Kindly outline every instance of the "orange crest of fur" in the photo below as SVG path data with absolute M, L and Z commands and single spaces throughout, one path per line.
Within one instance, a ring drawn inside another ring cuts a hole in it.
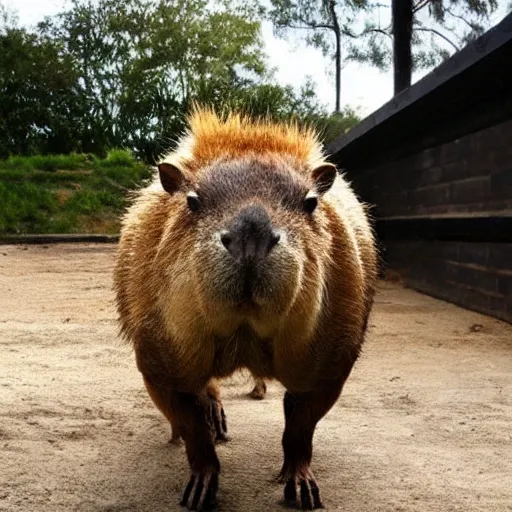
M 267 154 L 276 154 L 291 158 L 301 168 L 311 169 L 323 163 L 325 159 L 317 134 L 312 128 L 300 128 L 296 122 L 276 123 L 266 119 L 253 120 L 238 113 L 231 112 L 222 118 L 212 109 L 196 107 L 188 118 L 189 127 L 186 133 L 179 141 L 177 148 L 163 158 L 161 162 L 167 162 L 186 169 L 194 174 L 200 169 L 221 158 L 233 159 L 252 154 L 262 155 Z

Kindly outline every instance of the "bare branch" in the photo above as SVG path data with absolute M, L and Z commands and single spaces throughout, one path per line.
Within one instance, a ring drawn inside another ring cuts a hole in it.
M 463 17 L 463 16 L 455 14 L 451 10 L 447 9 L 446 8 L 446 12 L 453 17 L 462 21 L 467 25 L 473 30 L 477 30 L 478 28 L 478 26 L 470 22 Z
M 335 30 L 335 28 L 333 25 L 325 24 L 315 24 L 310 27 L 312 28 L 321 28 L 326 29 Z
M 335 24 L 330 25 L 325 23 L 317 23 L 313 21 L 309 21 L 305 19 L 301 16 L 298 16 L 298 21 L 300 22 L 306 27 L 313 29 L 320 28 L 334 30 L 336 29 L 334 25 Z
M 380 33 L 392 39 L 393 37 L 390 31 L 385 29 L 380 29 L 374 28 L 376 29 L 370 29 L 366 31 L 365 31 L 360 35 L 363 35 L 369 33 Z
M 460 48 L 452 41 L 450 39 L 440 32 L 434 29 L 430 28 L 423 28 L 417 27 L 413 30 L 417 31 L 433 33 L 447 42 L 458 52 Z
M 332 25 L 324 24 L 315 24 L 303 26 L 295 25 L 290 25 L 286 24 L 279 27 L 280 28 L 301 29 L 310 30 L 319 29 L 325 29 L 334 30 L 334 28 Z
M 415 13 L 419 11 L 429 4 L 433 0 L 420 0 L 413 8 L 413 13 Z
M 392 34 L 388 31 L 385 29 L 375 28 L 371 28 L 373 29 L 366 29 L 359 33 L 358 34 L 345 30 L 342 31 L 344 35 L 351 38 L 356 39 L 371 33 L 380 33 L 390 38 L 392 38 Z

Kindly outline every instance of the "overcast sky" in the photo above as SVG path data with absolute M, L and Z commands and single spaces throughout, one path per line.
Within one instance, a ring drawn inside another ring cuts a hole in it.
M 320 51 L 303 45 L 292 44 L 288 42 L 274 37 L 272 31 L 272 26 L 268 23 L 263 24 L 263 34 L 270 65 L 277 68 L 277 78 L 281 83 L 299 86 L 303 83 L 308 75 L 313 77 L 317 85 L 317 93 L 320 100 L 332 110 L 334 103 L 333 79 L 326 74 L 328 62 L 322 55 Z M 349 105 L 360 108 L 361 114 L 368 115 L 391 98 L 392 92 L 392 76 L 390 72 L 384 73 L 368 66 L 351 63 L 344 68 L 342 72 L 341 100 L 343 105 Z M 3 0 L 3 3 L 18 12 L 20 23 L 24 25 L 31 25 L 37 23 L 46 15 L 50 15 L 59 12 L 64 4 L 64 0 Z M 505 11 L 504 5 L 493 17 L 493 25 L 504 17 Z M 389 9 L 380 8 L 381 21 L 384 25 L 389 15 Z M 419 74 L 414 76 L 413 80 L 420 78 Z M 389 0 L 385 0 L 380 2 L 389 4 Z

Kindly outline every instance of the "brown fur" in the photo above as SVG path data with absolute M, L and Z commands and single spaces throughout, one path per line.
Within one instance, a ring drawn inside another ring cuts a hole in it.
M 174 152 L 166 156 L 164 160 L 186 168 L 193 174 L 198 173 L 208 165 L 220 157 L 228 159 L 233 159 L 250 154 L 262 155 L 272 153 L 292 158 L 300 163 L 313 168 L 324 161 L 322 151 L 315 132 L 310 129 L 302 130 L 295 124 L 276 124 L 263 120 L 255 121 L 236 113 L 231 112 L 223 118 L 217 115 L 213 110 L 196 108 L 189 120 L 189 129 Z
M 122 334 L 134 344 L 138 365 L 152 399 L 169 420 L 175 433 L 184 436 L 193 477 L 210 484 L 219 464 L 214 451 L 207 441 L 211 422 L 208 400 L 218 401 L 218 392 L 207 394 L 212 379 L 227 376 L 246 366 L 256 378 L 254 394 L 261 396 L 265 378 L 276 378 L 294 398 L 293 414 L 288 414 L 283 442 L 285 461 L 282 471 L 289 499 L 294 485 L 316 486 L 309 467 L 313 432 L 317 421 L 332 407 L 360 351 L 377 281 L 377 255 L 367 212 L 343 177 L 338 175 L 329 191 L 320 197 L 317 209 L 310 218 L 299 210 L 305 195 L 317 186 L 314 171 L 326 163 L 315 134 L 291 124 L 254 123 L 233 113 L 223 120 L 211 111 L 196 110 L 190 120 L 190 129 L 176 149 L 162 160 L 180 169 L 185 181 L 172 193 L 165 192 L 157 178 L 152 185 L 141 191 L 124 219 L 114 276 Z M 262 205 L 274 225 L 282 228 L 287 235 L 260 267 L 261 278 L 253 285 L 258 308 L 242 312 L 227 297 L 236 297 L 240 288 L 234 271 L 212 237 L 244 208 L 255 204 Z M 184 193 L 196 189 L 208 214 L 197 216 L 188 211 Z M 193 499 L 185 492 L 184 505 L 194 508 Z

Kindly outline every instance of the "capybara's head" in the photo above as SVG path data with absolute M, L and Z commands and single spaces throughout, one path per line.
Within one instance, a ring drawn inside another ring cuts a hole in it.
M 181 227 L 187 231 L 187 245 L 180 250 L 189 252 L 190 269 L 188 278 L 194 282 L 204 307 L 211 313 L 220 311 L 243 318 L 267 313 L 273 316 L 285 314 L 294 303 L 300 291 L 312 281 L 322 281 L 322 276 L 316 275 L 328 235 L 326 214 L 322 204 L 322 197 L 331 187 L 336 177 L 336 168 L 320 159 L 316 165 L 283 150 L 269 151 L 257 135 L 263 135 L 265 126 L 241 125 L 236 132 L 219 121 L 216 139 L 208 142 L 217 146 L 218 155 L 209 158 L 190 160 L 167 158 L 158 166 L 161 185 L 170 194 L 175 195 L 182 222 Z M 294 128 L 293 136 L 300 142 L 301 132 Z M 230 130 L 233 141 L 223 138 Z M 195 144 L 206 144 L 196 136 Z

